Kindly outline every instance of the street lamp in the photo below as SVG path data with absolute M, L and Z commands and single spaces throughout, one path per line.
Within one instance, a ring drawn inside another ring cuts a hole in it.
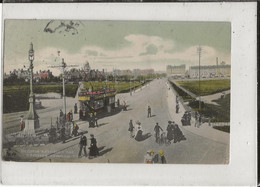
M 34 55 L 33 45 L 31 42 L 30 47 L 28 54 L 28 58 L 30 62 L 29 73 L 30 71 L 30 87 L 29 104 L 29 110 L 26 116 L 25 117 L 25 126 L 24 131 L 30 134 L 34 134 L 35 133 L 35 129 L 39 128 L 39 117 L 36 112 L 35 107 L 35 96 L 33 92 L 33 71 L 34 65 L 33 67 Z

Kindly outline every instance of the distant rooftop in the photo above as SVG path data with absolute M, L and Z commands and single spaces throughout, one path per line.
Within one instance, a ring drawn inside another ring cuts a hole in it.
M 224 68 L 229 68 L 232 66 L 230 65 L 217 65 L 219 66 L 213 65 L 208 65 L 206 66 L 200 66 L 200 69 L 209 69 Z M 199 66 L 190 66 L 190 69 L 199 69 Z

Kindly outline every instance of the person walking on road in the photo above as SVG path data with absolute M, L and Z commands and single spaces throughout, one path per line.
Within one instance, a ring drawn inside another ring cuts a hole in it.
M 124 111 L 127 111 L 127 105 L 125 101 L 123 102 L 124 106 Z
M 74 108 L 74 114 L 77 114 L 77 109 L 78 111 L 77 104 L 78 103 L 75 103 Z
M 25 127 L 25 123 L 23 119 L 23 115 L 21 116 L 19 117 L 21 117 L 20 122 L 20 131 L 23 131 Z
M 195 116 L 195 127 L 198 127 L 199 129 L 199 120 L 200 116 L 198 112 L 199 111 L 196 111 Z
M 63 143 L 65 143 L 66 137 L 65 136 L 65 132 L 66 130 L 64 125 L 63 125 L 60 131 L 60 136 Z
M 154 128 L 156 140 L 156 143 L 159 143 L 160 137 L 160 130 L 163 131 L 163 129 L 159 126 L 158 122 L 157 122 Z
M 130 133 L 130 138 L 133 138 L 134 136 L 134 128 L 132 120 L 132 118 L 129 123 L 129 127 L 128 130 Z
M 176 103 L 176 113 L 179 113 L 179 105 L 180 104 Z
M 73 126 L 72 134 L 75 138 L 78 134 L 79 127 L 76 123 L 72 122 Z
M 118 109 L 120 106 L 120 101 L 118 97 L 117 101 Z
M 94 112 L 94 125 L 97 127 L 99 127 L 98 123 L 98 119 L 97 114 L 98 113 Z
M 160 163 L 162 164 L 166 164 L 166 160 L 165 155 L 163 150 L 159 150 L 159 153 L 158 151 L 160 158 Z
M 96 139 L 95 139 L 93 134 L 89 135 L 91 136 L 91 143 L 89 149 L 90 149 L 89 154 L 90 157 L 97 157 L 99 155 L 99 151 L 97 146 L 97 142 Z
M 64 117 L 62 116 L 64 115 L 62 110 L 60 108 L 60 117 Z
M 80 149 L 78 155 L 79 159 L 81 156 L 82 150 L 82 148 L 84 152 L 84 156 L 87 157 L 87 153 L 86 148 L 87 144 L 87 140 L 86 136 L 82 135 L 80 139 L 79 145 Z
M 151 107 L 149 105 L 147 110 L 148 112 L 147 118 L 148 116 L 148 118 L 151 117 Z

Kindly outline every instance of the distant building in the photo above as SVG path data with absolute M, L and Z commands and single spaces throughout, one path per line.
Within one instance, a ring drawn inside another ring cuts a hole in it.
M 115 75 L 131 75 L 136 77 L 140 75 L 147 75 L 152 74 L 154 73 L 154 69 L 135 69 L 131 71 L 132 70 L 126 69 L 128 70 L 123 70 L 115 69 L 114 72 Z
M 189 69 L 189 74 L 190 78 L 199 78 L 199 70 L 200 72 L 200 77 L 203 78 L 223 77 L 230 77 L 231 71 L 231 67 L 230 65 L 226 65 L 225 62 L 222 62 L 221 65 L 214 65 L 204 66 L 200 66 L 200 69 L 199 66 L 191 66 Z
M 175 66 L 167 65 L 167 66 L 166 70 L 168 75 L 171 76 L 185 76 L 186 68 L 187 67 L 183 64 L 184 65 Z

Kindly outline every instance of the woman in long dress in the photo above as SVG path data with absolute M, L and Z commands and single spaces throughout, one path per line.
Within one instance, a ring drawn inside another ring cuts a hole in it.
M 142 138 L 142 131 L 143 133 L 142 129 L 141 124 L 139 121 L 135 123 L 137 124 L 137 125 L 135 129 L 136 129 L 135 136 L 135 140 L 140 141 Z
M 96 139 L 95 139 L 93 134 L 89 135 L 91 136 L 91 140 L 90 138 L 91 141 L 89 149 L 90 151 L 89 152 L 89 156 L 95 157 L 99 155 L 99 151 L 97 146 L 97 142 Z

